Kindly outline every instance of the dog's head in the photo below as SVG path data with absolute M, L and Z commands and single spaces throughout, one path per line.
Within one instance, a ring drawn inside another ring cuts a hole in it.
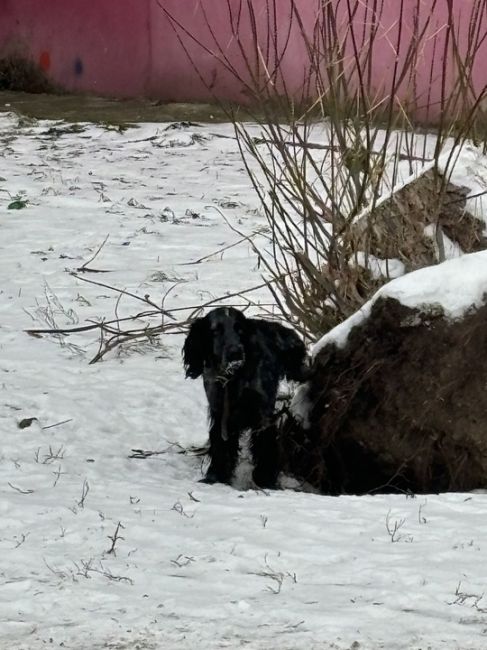
M 211 311 L 204 317 L 196 319 L 191 325 L 183 349 L 183 358 L 187 377 L 196 378 L 200 376 L 205 368 L 212 368 L 224 377 L 229 377 L 236 372 L 245 362 L 245 345 L 247 330 L 247 320 L 243 313 L 236 309 L 229 307 L 219 307 Z

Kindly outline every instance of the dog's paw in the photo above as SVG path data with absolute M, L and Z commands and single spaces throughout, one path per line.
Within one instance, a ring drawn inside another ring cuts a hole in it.
M 212 475 L 206 475 L 206 476 L 202 478 L 198 481 L 199 483 L 210 484 L 210 485 L 213 484 L 220 482 L 216 476 Z
M 219 483 L 226 484 L 230 484 L 231 482 L 232 476 L 226 473 L 218 472 L 214 470 L 210 467 L 206 474 L 203 478 L 199 480 L 200 483 L 211 484 Z

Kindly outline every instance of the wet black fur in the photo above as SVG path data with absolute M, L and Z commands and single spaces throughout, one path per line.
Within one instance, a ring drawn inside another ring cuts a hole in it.
M 186 376 L 194 379 L 202 375 L 209 406 L 210 432 L 210 464 L 204 481 L 210 483 L 231 481 L 237 463 L 240 435 L 246 430 L 251 430 L 251 448 L 255 466 L 253 477 L 256 484 L 261 487 L 275 487 L 278 471 L 277 431 L 275 421 L 275 405 L 279 381 L 284 378 L 297 381 L 304 381 L 306 372 L 306 353 L 304 344 L 294 331 L 277 323 L 246 317 L 240 310 L 220 306 L 192 323 L 183 348 L 183 356 Z

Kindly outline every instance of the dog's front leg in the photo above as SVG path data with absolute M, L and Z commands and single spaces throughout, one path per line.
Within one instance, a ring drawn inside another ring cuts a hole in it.
M 271 422 L 265 425 L 261 428 L 252 432 L 251 437 L 251 449 L 255 467 L 253 473 L 253 479 L 257 486 L 261 488 L 276 488 L 279 471 L 279 462 L 278 433 L 276 425 Z
M 238 457 L 239 441 L 239 437 L 238 432 L 234 431 L 230 425 L 228 418 L 223 418 L 221 414 L 213 414 L 211 417 L 211 422 L 209 434 L 210 440 L 210 463 L 205 478 L 201 481 L 210 484 L 218 482 L 225 483 L 230 483 L 235 469 Z

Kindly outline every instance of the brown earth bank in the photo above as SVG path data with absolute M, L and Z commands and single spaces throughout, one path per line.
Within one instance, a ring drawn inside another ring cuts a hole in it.
M 403 262 L 407 272 L 440 262 L 437 238 L 432 237 L 425 229 L 432 226 L 460 246 L 463 253 L 476 252 L 487 248 L 487 242 L 484 232 L 484 221 L 479 217 L 468 213 L 465 209 L 469 188 L 457 186 L 433 170 L 429 169 L 401 188 L 393 192 L 391 196 L 374 208 L 373 212 L 364 219 L 358 221 L 353 230 L 356 248 L 382 259 L 398 259 Z
M 487 487 L 487 304 L 471 310 L 460 320 L 452 321 L 446 318 L 441 308 L 436 305 L 414 310 L 390 298 L 379 298 L 374 304 L 369 317 L 350 332 L 346 345 L 342 349 L 331 343 L 321 349 L 314 360 L 306 396 L 310 406 L 309 427 L 305 428 L 294 421 L 288 421 L 281 436 L 282 470 L 326 494 L 390 492 L 402 491 L 416 493 L 469 490 Z

